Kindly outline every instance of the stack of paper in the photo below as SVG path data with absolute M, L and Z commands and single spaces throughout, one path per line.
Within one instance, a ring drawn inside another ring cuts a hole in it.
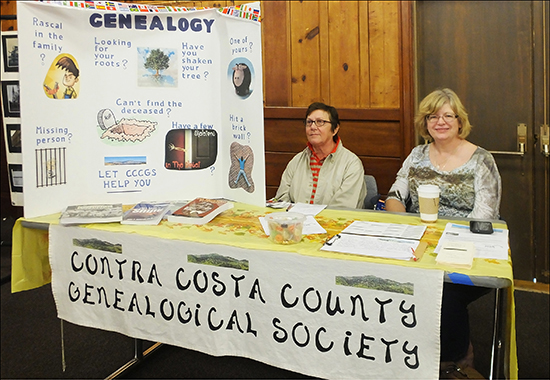
M 378 257 L 405 260 L 414 260 L 418 259 L 417 252 L 421 238 L 426 230 L 426 226 L 415 226 L 399 224 L 359 221 L 355 221 L 340 233 L 327 241 L 321 250 L 364 255 Z
M 475 258 L 506 260 L 508 259 L 509 246 L 508 241 L 509 234 L 507 229 L 496 229 L 495 227 L 493 234 L 486 234 L 472 233 L 467 225 L 461 225 L 448 222 L 435 250 L 436 253 L 439 253 L 443 244 L 449 241 L 453 241 L 470 242 L 474 244 L 475 248 Z

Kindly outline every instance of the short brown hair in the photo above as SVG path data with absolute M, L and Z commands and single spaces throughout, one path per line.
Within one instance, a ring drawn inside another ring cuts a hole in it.
M 72 59 L 66 56 L 61 57 L 56 64 L 56 66 L 61 68 L 71 73 L 77 78 L 79 77 L 79 70 L 76 66 L 76 65 Z
M 337 111 L 335 107 L 319 102 L 313 102 L 308 108 L 306 112 L 306 119 L 312 113 L 316 110 L 321 110 L 327 112 L 329 116 L 331 124 L 331 130 L 333 133 L 340 124 L 339 120 L 339 116 Z M 333 141 L 336 142 L 338 141 L 338 132 L 333 137 Z M 304 126 L 306 121 L 304 120 Z

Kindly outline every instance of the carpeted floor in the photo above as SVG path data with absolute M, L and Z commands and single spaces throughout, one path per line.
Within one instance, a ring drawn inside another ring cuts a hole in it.
M 1 366 L 0 373 L 2 379 L 65 379 L 106 378 L 122 365 L 133 358 L 135 340 L 117 333 L 77 326 L 57 319 L 55 306 L 50 287 L 46 286 L 34 290 L 12 294 L 9 279 L 11 267 L 11 249 L 8 239 L 1 242 Z M 303 375 L 276 368 L 248 359 L 232 357 L 214 357 L 190 350 L 164 345 L 140 365 L 128 374 L 128 378 L 185 378 L 189 379 L 222 378 L 309 378 Z M 550 379 L 549 359 L 549 294 L 515 291 L 517 347 L 520 379 Z M 478 371 L 487 378 L 489 374 L 494 291 L 472 303 L 470 313 L 472 329 L 472 340 L 475 350 L 475 364 Z M 145 348 L 153 344 L 147 341 Z M 62 328 L 64 339 L 60 338 Z

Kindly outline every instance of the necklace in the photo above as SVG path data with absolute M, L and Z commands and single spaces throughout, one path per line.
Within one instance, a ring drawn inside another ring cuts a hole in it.
M 462 140 L 457 146 L 452 153 L 448 155 L 445 161 L 441 164 L 436 162 L 436 165 L 437 169 L 442 171 L 445 169 L 446 165 L 451 157 L 452 157 L 456 154 L 458 150 L 462 145 Z M 441 155 L 441 153 L 437 153 L 440 155 Z

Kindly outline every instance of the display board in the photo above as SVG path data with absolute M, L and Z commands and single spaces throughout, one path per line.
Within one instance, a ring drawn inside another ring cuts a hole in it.
M 54 213 L 72 204 L 103 203 L 136 203 L 143 200 L 171 201 L 192 199 L 196 197 L 219 197 L 259 205 L 265 203 L 265 176 L 260 10 L 259 2 L 228 8 L 193 8 L 140 5 L 95 1 L 53 1 L 49 2 L 18 2 L 23 172 L 25 218 Z

